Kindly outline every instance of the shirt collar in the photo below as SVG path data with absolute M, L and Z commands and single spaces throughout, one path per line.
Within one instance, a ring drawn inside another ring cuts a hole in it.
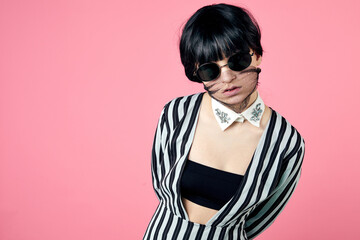
M 216 119 L 222 130 L 223 131 L 231 125 L 234 121 L 240 122 L 244 122 L 245 119 L 255 126 L 260 128 L 260 121 L 265 109 L 265 105 L 258 92 L 257 95 L 257 99 L 244 111 L 240 113 L 237 113 L 222 104 L 218 101 L 211 97 L 212 105 L 212 109 Z

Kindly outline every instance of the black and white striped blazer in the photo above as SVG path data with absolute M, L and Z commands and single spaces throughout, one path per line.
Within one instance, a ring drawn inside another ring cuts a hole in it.
M 252 239 L 270 226 L 289 200 L 299 180 L 304 153 L 304 140 L 295 128 L 283 117 L 273 109 L 269 120 L 242 181 L 232 199 L 224 206 L 205 224 L 190 222 L 181 200 L 180 191 L 180 180 L 193 139 L 203 93 L 197 94 L 176 98 L 165 105 L 161 114 L 156 131 L 153 145 L 151 167 L 153 186 L 160 202 L 147 228 L 143 239 L 202 240 Z

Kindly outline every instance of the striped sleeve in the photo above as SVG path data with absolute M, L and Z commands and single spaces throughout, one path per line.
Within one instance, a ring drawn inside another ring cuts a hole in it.
M 282 163 L 280 169 L 280 173 L 279 182 L 269 196 L 263 201 L 257 204 L 252 210 L 246 220 L 245 225 L 245 229 L 248 239 L 253 239 L 269 227 L 284 208 L 298 183 L 301 173 L 301 167 L 304 155 L 304 140 L 296 130 L 292 141 L 289 140 L 289 150 L 287 155 L 282 159 Z
M 160 115 L 156 129 L 154 138 L 153 143 L 151 157 L 151 170 L 153 187 L 158 199 L 160 200 L 161 191 L 160 186 L 161 180 L 165 174 L 166 170 L 169 166 L 168 165 L 169 152 L 165 152 L 167 144 L 169 144 L 170 140 L 170 134 L 173 130 L 178 125 L 180 118 L 184 117 L 184 112 L 188 108 L 184 107 L 180 107 L 180 112 L 178 111 L 180 102 L 181 102 L 187 99 L 187 97 L 178 97 L 168 102 L 163 108 Z
M 166 133 L 168 130 L 168 124 L 165 117 L 167 112 L 168 107 L 167 109 L 168 103 L 162 110 L 158 122 L 155 133 L 152 150 L 151 159 L 151 170 L 153 187 L 155 191 L 157 197 L 160 201 L 160 185 L 159 187 L 160 182 L 159 178 L 161 175 L 159 171 L 161 171 L 161 164 L 163 156 L 164 148 L 164 147 L 166 143 L 166 138 L 162 137 L 167 134 Z

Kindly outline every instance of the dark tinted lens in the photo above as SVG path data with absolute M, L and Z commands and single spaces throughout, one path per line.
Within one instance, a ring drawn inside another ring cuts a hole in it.
M 251 55 L 248 53 L 237 53 L 229 58 L 228 63 L 229 68 L 235 71 L 241 71 L 247 68 L 251 63 Z
M 210 81 L 216 79 L 219 75 L 219 67 L 214 63 L 208 63 L 201 65 L 197 71 L 197 76 L 203 81 Z

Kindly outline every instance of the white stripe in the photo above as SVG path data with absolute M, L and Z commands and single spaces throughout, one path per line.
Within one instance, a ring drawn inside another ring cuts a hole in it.
M 186 100 L 190 97 L 186 96 L 182 98 L 179 103 L 178 111 L 179 119 L 181 119 L 184 115 L 184 111 L 185 107 L 184 107 Z M 191 105 L 188 107 L 192 107 Z
M 169 220 L 170 216 L 169 211 L 166 211 L 162 226 L 160 227 L 158 235 L 158 239 L 161 239 L 163 235 L 165 228 Z

